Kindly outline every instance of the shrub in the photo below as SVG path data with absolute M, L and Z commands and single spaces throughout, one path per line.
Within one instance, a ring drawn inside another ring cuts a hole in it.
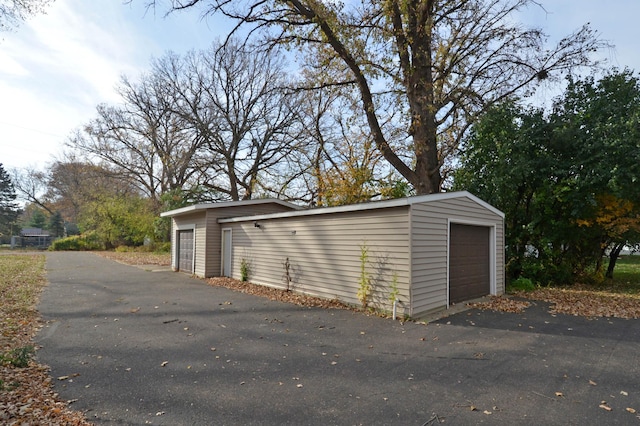
M 86 233 L 88 234 L 76 235 L 58 239 L 53 242 L 49 248 L 50 251 L 73 251 L 96 250 L 102 250 L 105 248 L 94 233 Z
M 122 245 L 115 247 L 115 252 L 127 253 L 131 252 L 136 253 L 169 253 L 171 250 L 171 243 L 167 242 L 161 243 L 152 242 L 144 245 L 136 246 L 132 246 Z
M 29 363 L 35 352 L 34 346 L 28 344 L 28 346 L 17 348 L 10 351 L 4 354 L 0 355 L 0 364 L 11 365 L 20 368 L 26 368 L 29 364 Z
M 244 258 L 242 258 L 240 267 L 241 275 L 241 281 L 245 282 L 248 281 L 250 272 L 250 266 L 248 261 Z
M 511 290 L 522 291 L 532 291 L 536 288 L 534 284 L 531 279 L 523 277 L 521 277 L 511 282 L 509 286 Z

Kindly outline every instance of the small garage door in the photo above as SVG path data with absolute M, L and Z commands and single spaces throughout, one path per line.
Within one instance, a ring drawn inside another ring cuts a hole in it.
M 184 230 L 182 231 L 178 231 L 178 269 L 184 272 L 193 273 L 194 247 L 194 230 Z
M 490 294 L 490 227 L 456 224 L 450 224 L 450 233 L 449 274 L 449 303 L 455 303 L 480 297 Z

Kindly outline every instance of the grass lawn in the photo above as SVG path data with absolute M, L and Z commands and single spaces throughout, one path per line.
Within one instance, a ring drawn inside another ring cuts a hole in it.
M 82 414 L 68 409 L 67 403 L 58 399 L 52 389 L 47 367 L 38 364 L 32 359 L 35 352 L 33 338 L 39 327 L 39 317 L 36 307 L 40 293 L 46 284 L 45 266 L 45 256 L 40 254 L 4 254 L 0 255 L 0 424 L 22 424 L 79 425 L 88 425 Z
M 602 285 L 614 293 L 631 294 L 637 295 L 640 294 L 640 256 L 635 255 L 633 256 L 624 256 L 619 258 L 616 264 L 614 271 L 613 279 L 606 280 Z

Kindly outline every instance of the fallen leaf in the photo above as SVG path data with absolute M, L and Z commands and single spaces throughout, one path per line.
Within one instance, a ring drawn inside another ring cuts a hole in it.
M 492 413 L 491 411 L 485 410 L 482 412 L 487 415 L 491 415 Z
M 626 409 L 627 412 L 634 414 L 636 413 L 636 410 L 632 408 L 628 407 Z
M 598 384 L 592 380 L 589 380 L 589 384 L 593 386 L 595 386 Z
M 296 386 L 297 388 L 301 388 L 304 386 L 301 384 L 297 384 Z
M 61 381 L 67 380 L 71 377 L 69 376 L 61 376 L 57 378 L 60 382 Z
M 161 367 L 165 367 L 168 363 L 168 361 L 165 361 L 161 363 Z
M 491 310 L 503 312 L 518 313 L 522 312 L 531 305 L 530 303 L 525 301 L 519 301 L 515 300 L 502 296 L 493 296 L 488 302 L 474 303 L 468 303 L 469 306 L 483 310 Z M 472 321 L 470 325 L 475 325 Z
M 607 411 L 612 411 L 612 408 L 607 405 L 605 404 L 607 403 L 603 403 L 599 405 L 599 408 L 601 408 Z
M 628 295 L 618 294 L 602 291 L 595 291 L 593 287 L 586 285 L 574 285 L 570 289 L 564 288 L 541 288 L 531 292 L 520 292 L 516 295 L 529 299 L 536 300 L 543 300 L 553 304 L 549 312 L 555 314 L 562 313 L 576 316 L 593 317 L 640 318 L 640 305 L 637 298 L 628 297 Z
M 561 392 L 555 392 L 555 396 L 560 397 L 564 397 L 564 394 Z
M 625 391 L 621 391 L 620 394 L 624 396 L 628 396 L 628 393 Z

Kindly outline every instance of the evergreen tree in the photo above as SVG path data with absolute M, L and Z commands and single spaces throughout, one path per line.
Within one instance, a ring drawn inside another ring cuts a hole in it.
M 64 222 L 61 213 L 57 211 L 49 217 L 48 225 L 47 227 L 53 237 L 59 237 L 63 236 L 64 232 Z
M 34 211 L 30 221 L 29 220 L 28 226 L 31 228 L 47 229 L 47 218 L 43 212 L 39 209 L 38 209 Z
M 16 195 L 13 183 L 9 175 L 0 162 L 0 237 L 5 236 L 10 236 L 11 232 L 11 226 L 17 218 L 19 213 L 19 206 L 15 203 Z

